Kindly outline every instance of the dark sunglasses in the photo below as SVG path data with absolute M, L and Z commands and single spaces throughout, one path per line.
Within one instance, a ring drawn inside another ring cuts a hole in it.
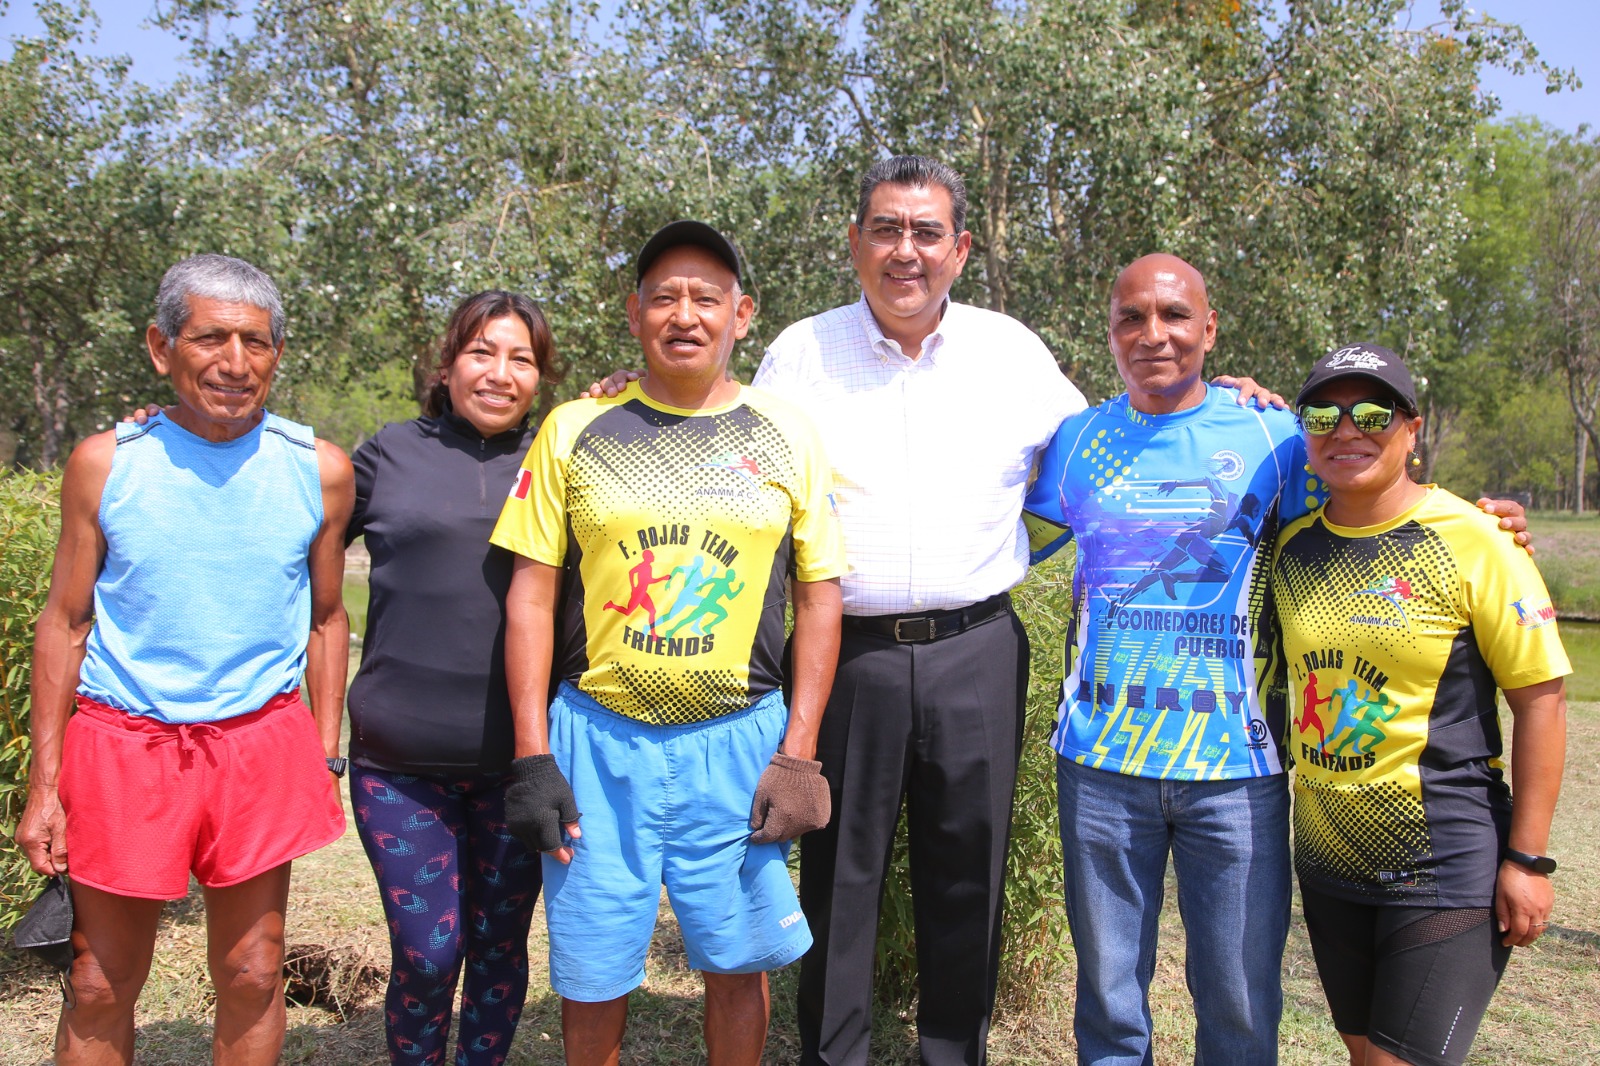
M 1348 414 L 1354 426 L 1364 434 L 1380 433 L 1390 425 L 1397 411 L 1397 405 L 1393 400 L 1366 399 L 1345 407 L 1331 402 L 1312 402 L 1301 404 L 1297 411 L 1299 422 L 1307 434 L 1317 436 L 1330 434 L 1336 429 L 1342 416 Z

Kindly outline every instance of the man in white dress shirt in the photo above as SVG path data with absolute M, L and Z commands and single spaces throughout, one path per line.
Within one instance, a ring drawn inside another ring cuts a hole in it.
M 1019 514 L 1030 468 L 1063 419 L 1086 406 L 1037 335 L 1008 316 L 948 300 L 970 252 L 964 182 L 952 168 L 925 157 L 905 156 L 880 161 L 865 174 L 849 244 L 864 298 L 789 326 L 771 345 L 753 383 L 798 404 L 818 425 L 832 466 L 848 561 L 843 587 L 845 619 L 838 670 L 816 751 L 833 795 L 833 823 L 803 838 L 800 895 L 816 943 L 802 962 L 799 1013 L 803 1063 L 867 1063 L 875 937 L 882 888 L 902 800 L 906 807 L 920 986 L 917 1024 L 923 1064 L 982 1063 L 998 970 L 1002 889 L 1028 676 L 1028 641 L 1007 594 L 1025 575 L 1029 552 Z

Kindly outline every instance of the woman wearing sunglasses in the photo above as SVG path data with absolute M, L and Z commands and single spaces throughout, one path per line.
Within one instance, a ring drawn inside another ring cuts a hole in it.
M 1462 1064 L 1512 948 L 1533 943 L 1551 920 L 1555 863 L 1546 853 L 1565 751 L 1564 675 L 1570 672 L 1544 584 L 1530 558 L 1497 530 L 1495 520 L 1442 488 L 1414 483 L 1407 473 L 1421 423 L 1411 376 L 1393 351 L 1363 343 L 1335 351 L 1317 362 L 1295 402 L 1312 469 L 1327 487 L 1327 504 L 1281 533 L 1273 583 L 1288 665 L 1294 783 L 1295 862 L 1313 951 L 1334 1022 L 1355 1066 Z M 1503 690 L 1512 712 L 1512 794 L 1503 775 L 1496 689 Z

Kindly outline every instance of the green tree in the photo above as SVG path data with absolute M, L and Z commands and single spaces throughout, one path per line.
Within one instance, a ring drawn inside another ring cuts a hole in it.
M 1534 271 L 1540 327 L 1538 334 L 1565 389 L 1573 417 L 1573 510 L 1580 515 L 1586 510 L 1586 465 L 1590 452 L 1600 456 L 1600 284 L 1600 137 L 1590 139 L 1582 129 L 1577 137 L 1555 134 L 1550 142 L 1546 196 L 1536 225 L 1541 252 Z
M 1506 372 L 1483 380 L 1484 401 L 1462 407 L 1453 431 L 1441 440 L 1430 477 L 1465 498 L 1525 494 L 1535 509 L 1557 509 L 1572 506 L 1571 455 L 1573 424 L 1569 409 L 1553 395 L 1547 381 Z
M 1506 395 L 1520 391 L 1520 383 L 1540 366 L 1541 354 L 1529 341 L 1535 326 L 1534 292 L 1529 275 L 1540 252 L 1535 225 L 1544 197 L 1548 130 L 1535 120 L 1518 120 L 1502 124 L 1482 124 L 1463 154 L 1466 177 L 1460 196 L 1464 238 L 1456 252 L 1453 267 L 1440 283 L 1441 307 L 1430 366 L 1419 395 L 1424 416 L 1421 481 L 1435 480 L 1437 460 L 1464 416 L 1477 429 L 1497 422 Z M 1475 482 L 1471 492 L 1521 490 L 1506 480 L 1501 489 L 1493 479 Z
M 279 271 L 291 301 L 299 356 L 280 383 L 293 404 L 301 387 L 335 365 L 358 377 L 394 360 L 410 366 L 419 394 L 433 362 L 444 314 L 459 296 L 487 287 L 519 289 L 541 301 L 575 386 L 634 359 L 622 306 L 633 282 L 631 255 L 658 224 L 708 203 L 706 191 L 732 186 L 687 117 L 693 109 L 652 98 L 625 52 L 595 42 L 594 8 L 560 3 L 527 7 L 494 0 L 466 5 L 450 0 L 359 1 L 311 6 L 280 0 L 256 4 L 253 33 L 211 42 L 199 31 L 207 19 L 232 10 L 208 0 L 191 0 L 168 11 L 167 24 L 190 33 L 207 76 L 200 90 L 204 117 L 193 142 L 216 165 L 247 169 L 257 177 L 264 211 L 286 234 Z M 559 395 L 544 389 L 541 410 Z
M 1206 271 L 1224 322 L 1216 366 L 1296 381 L 1311 358 L 1353 333 L 1372 336 L 1401 325 L 1414 359 L 1429 357 L 1441 287 L 1464 229 L 1457 198 L 1466 175 L 1461 152 L 1492 105 L 1476 95 L 1477 70 L 1485 63 L 1543 69 L 1559 86 L 1572 78 L 1541 67 L 1520 31 L 1447 2 L 1445 22 L 1413 31 L 1396 28 L 1404 0 L 1320 0 L 1283 5 L 1222 0 L 1055 0 L 1019 5 L 982 0 L 882 0 L 866 8 L 860 32 L 846 32 L 851 4 L 764 1 L 755 3 L 645 5 L 639 24 L 670 27 L 645 69 L 670 68 L 696 108 L 713 155 L 781 171 L 825 200 L 809 217 L 831 225 L 786 225 L 782 232 L 806 258 L 785 274 L 811 293 L 849 293 L 849 275 L 818 254 L 817 233 L 836 247 L 854 198 L 849 182 L 868 160 L 892 151 L 925 151 L 955 164 L 969 179 L 975 240 L 963 297 L 1019 316 L 1042 334 L 1076 381 L 1099 394 L 1120 389 L 1104 345 L 1104 305 L 1117 267 L 1142 253 L 1162 248 L 1184 255 Z
M 160 264 L 185 207 L 186 179 L 160 164 L 166 132 L 167 100 L 130 82 L 126 59 L 91 59 L 80 53 L 90 14 L 86 2 L 40 4 L 44 36 L 15 41 L 12 57 L 0 66 L 0 295 L 0 417 L 20 434 L 22 456 L 42 469 L 56 465 L 79 437 L 105 425 L 133 394 L 153 392 L 155 380 L 141 344 Z

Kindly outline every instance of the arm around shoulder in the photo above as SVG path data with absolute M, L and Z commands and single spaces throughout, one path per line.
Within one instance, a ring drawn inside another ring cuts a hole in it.
M 1521 504 L 1514 500 L 1497 499 L 1484 497 L 1476 501 L 1479 508 L 1488 514 L 1499 518 L 1498 526 L 1502 530 L 1511 534 L 1516 544 L 1524 549 L 1530 557 L 1536 551 L 1528 531 L 1525 511 Z

